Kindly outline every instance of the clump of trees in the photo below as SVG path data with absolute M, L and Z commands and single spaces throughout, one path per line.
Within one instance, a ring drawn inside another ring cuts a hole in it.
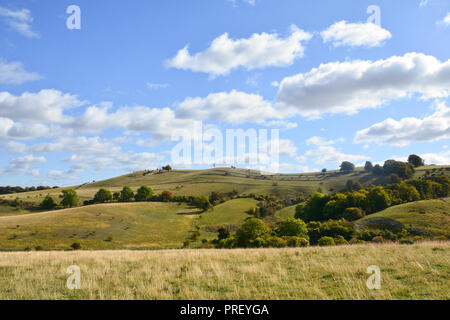
M 60 188 L 57 186 L 51 187 L 47 186 L 27 187 L 24 188 L 19 186 L 0 186 L 0 194 L 10 194 L 27 192 L 38 191 L 47 190 L 51 189 Z
M 62 194 L 60 195 L 61 201 L 61 205 L 65 208 L 70 208 L 78 206 L 80 204 L 80 200 L 75 190 L 69 189 L 67 190 L 62 190 Z
M 42 202 L 41 201 L 40 207 L 45 210 L 50 210 L 54 209 L 57 205 L 57 204 L 54 200 L 50 195 L 47 195 Z
M 328 195 L 318 192 L 313 195 L 304 203 L 297 206 L 295 217 L 303 220 L 307 222 L 312 221 L 325 221 L 331 219 L 339 219 L 343 218 L 352 221 L 367 214 L 371 214 L 382 210 L 394 205 L 420 200 L 444 197 L 449 196 L 450 180 L 447 176 L 436 176 L 424 179 L 411 179 L 384 186 L 371 187 L 344 193 L 336 193 L 332 195 Z
M 340 171 L 347 172 L 353 172 L 355 169 L 355 165 L 352 163 L 348 161 L 344 161 L 340 166 Z

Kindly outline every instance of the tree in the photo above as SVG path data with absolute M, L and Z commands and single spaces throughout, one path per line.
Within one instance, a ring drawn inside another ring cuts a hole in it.
M 120 200 L 120 197 L 121 193 L 119 192 L 114 192 L 113 195 L 113 200 L 118 201 Z
M 302 237 L 308 239 L 309 239 L 308 232 L 306 224 L 302 220 L 293 218 L 289 218 L 281 222 L 278 228 L 278 235 L 282 237 L 285 236 Z
M 95 203 L 104 203 L 112 200 L 112 195 L 110 191 L 104 188 L 101 188 L 95 195 L 93 201 Z
M 124 202 L 130 201 L 133 200 L 134 196 L 134 194 L 131 188 L 127 186 L 125 186 L 120 193 L 120 197 L 119 201 Z
M 408 163 L 412 165 L 412 166 L 416 168 L 416 167 L 425 166 L 424 161 L 420 156 L 413 154 L 408 157 Z
M 219 227 L 218 234 L 218 239 L 219 241 L 230 237 L 230 232 L 228 228 L 221 227 L 220 229 Z
M 212 193 L 211 191 L 211 194 L 209 198 L 209 200 L 211 203 L 211 204 L 215 205 L 221 201 L 222 200 L 222 196 L 217 192 L 213 191 Z
M 77 194 L 74 190 L 70 189 L 66 190 L 62 190 L 62 195 L 59 197 L 62 198 L 61 203 L 61 205 L 65 208 L 70 208 L 78 206 L 80 202 L 80 200 Z
M 340 166 L 340 170 L 346 172 L 351 172 L 355 170 L 355 165 L 353 163 L 346 161 L 344 161 Z
M 341 193 L 337 193 L 330 198 L 330 201 L 327 202 L 323 209 L 323 218 L 326 219 L 336 219 L 341 218 L 346 207 L 348 207 L 348 199 L 346 194 Z
M 403 178 L 411 178 L 414 173 L 414 169 L 409 163 L 392 160 L 386 160 L 383 166 L 383 170 L 385 175 L 396 174 L 400 177 Z
M 373 167 L 373 170 L 372 171 L 374 175 L 382 175 L 384 172 L 383 167 L 382 167 L 378 164 L 377 164 Z
M 41 208 L 46 210 L 50 210 L 57 206 L 57 205 L 53 198 L 49 195 L 48 194 L 42 202 L 41 202 L 40 206 Z
M 161 200 L 165 202 L 168 202 L 172 200 L 173 198 L 173 193 L 169 191 L 166 190 L 161 193 Z
M 208 198 L 204 196 L 195 197 L 193 202 L 196 207 L 201 210 L 206 211 L 212 208 L 212 206 Z
M 404 202 L 411 202 L 415 201 L 420 200 L 420 194 L 414 186 L 409 184 L 403 183 L 401 183 L 398 188 L 399 195 L 400 199 Z
M 373 187 L 369 192 L 367 196 L 368 201 L 372 212 L 375 212 L 380 211 L 390 206 L 391 204 L 391 200 L 389 196 L 385 190 L 381 187 Z
M 262 220 L 255 218 L 250 218 L 243 223 L 241 227 L 236 233 L 238 244 L 239 246 L 246 247 L 250 245 L 252 241 L 260 237 L 263 238 L 269 234 L 270 229 Z
M 296 208 L 295 218 L 300 219 L 306 222 L 313 221 L 319 221 L 324 220 L 323 211 L 325 205 L 330 199 L 330 197 L 322 193 L 315 193 L 309 198 L 307 202 L 303 204 L 299 204 Z
M 359 208 L 354 207 L 350 207 L 345 209 L 343 216 L 347 221 L 354 221 L 360 219 L 364 217 L 364 215 L 363 211 Z
M 136 201 L 148 201 L 153 197 L 154 193 L 152 189 L 150 187 L 146 186 L 141 186 L 137 191 L 135 197 Z
M 325 169 L 324 167 L 321 172 L 324 173 L 328 172 L 327 171 L 326 167 Z
M 366 161 L 364 169 L 366 170 L 364 171 L 372 171 L 373 167 L 373 165 L 370 161 Z
M 172 169 L 172 168 L 169 164 L 167 165 L 162 167 L 162 170 L 171 171 Z

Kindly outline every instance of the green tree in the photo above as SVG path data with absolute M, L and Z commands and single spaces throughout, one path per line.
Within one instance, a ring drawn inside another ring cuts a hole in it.
M 136 201 L 148 201 L 153 197 L 154 193 L 152 189 L 150 187 L 146 186 L 141 186 L 137 191 L 135 197 Z
M 318 240 L 319 247 L 320 246 L 334 246 L 335 244 L 335 242 L 333 238 L 326 236 L 323 237 Z
M 49 195 L 48 194 L 42 202 L 41 202 L 40 206 L 41 208 L 46 210 L 50 210 L 56 207 L 57 205 L 53 198 Z
M 364 169 L 366 170 L 364 171 L 372 171 L 373 169 L 373 165 L 370 161 L 366 161 Z
M 409 163 L 392 160 L 386 160 L 383 166 L 383 170 L 385 175 L 396 174 L 400 177 L 403 178 L 411 178 L 414 173 L 414 169 Z
M 270 229 L 262 220 L 255 218 L 250 218 L 243 223 L 241 227 L 236 233 L 237 240 L 239 246 L 244 247 L 248 247 L 252 241 L 260 237 L 263 238 L 269 234 Z
M 193 202 L 194 204 L 197 208 L 202 210 L 205 211 L 212 209 L 213 207 L 208 198 L 204 196 L 198 196 L 200 197 L 195 197 Z
M 373 187 L 369 192 L 367 196 L 370 208 L 371 208 L 371 212 L 375 212 L 380 211 L 390 206 L 391 204 L 391 200 L 389 196 L 385 190 L 381 187 Z
M 131 188 L 127 186 L 125 186 L 120 193 L 120 199 L 118 199 L 122 202 L 132 201 L 134 197 L 134 194 Z
M 308 239 L 309 239 L 307 227 L 304 221 L 297 219 L 293 218 L 289 218 L 281 222 L 278 228 L 278 235 L 282 237 L 285 236 L 289 236 L 302 237 Z
M 93 201 L 95 203 L 104 203 L 112 200 L 112 195 L 110 191 L 104 188 L 101 188 L 95 195 Z
M 420 156 L 413 154 L 408 157 L 408 163 L 412 165 L 412 166 L 416 168 L 416 167 L 425 166 L 424 161 Z
M 360 208 L 353 207 L 349 207 L 344 210 L 343 218 L 348 221 L 354 221 L 363 218 L 365 214 L 363 212 Z
M 61 205 L 65 208 L 70 208 L 78 206 L 80 202 L 80 200 L 75 190 L 69 189 L 67 190 L 62 190 L 62 195 L 59 197 L 62 198 L 61 203 Z
M 318 221 L 324 220 L 323 210 L 326 204 L 330 199 L 330 197 L 322 193 L 315 193 L 310 197 L 306 203 L 298 205 L 296 208 L 295 218 L 300 219 L 306 222 L 317 220 Z
M 355 165 L 352 163 L 348 161 L 343 161 L 345 162 L 342 162 L 340 166 L 340 170 L 346 172 L 351 172 L 355 170 Z
M 121 193 L 119 192 L 114 192 L 113 195 L 113 200 L 118 201 L 120 200 L 120 197 Z

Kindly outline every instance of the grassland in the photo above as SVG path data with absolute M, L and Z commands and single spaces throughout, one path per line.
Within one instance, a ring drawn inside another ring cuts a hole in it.
M 175 203 L 152 203 L 120 203 L 96 205 L 26 215 L 0 217 L 0 249 L 5 250 L 22 250 L 27 247 L 34 248 L 38 246 L 48 250 L 52 249 L 59 250 L 69 249 L 72 243 L 79 242 L 86 249 L 146 248 L 168 248 L 181 247 L 192 227 L 193 222 L 198 213 L 197 209 Z
M 146 251 L 96 251 L 0 253 L 0 299 L 251 299 L 450 299 L 450 243 L 429 242 L 412 245 L 365 245 L 330 247 L 317 247 L 292 249 L 180 250 Z M 381 268 L 381 290 L 369 290 L 366 286 L 366 268 L 372 264 Z M 72 264 L 81 268 L 81 290 L 67 290 L 66 285 L 67 276 L 66 270 Z
M 443 199 L 428 200 L 413 202 L 391 207 L 382 211 L 365 217 L 357 222 L 358 226 L 372 229 L 377 228 L 377 223 L 370 223 L 376 218 L 392 219 L 401 223 L 406 228 L 412 229 L 419 234 L 430 237 L 431 236 L 450 235 L 450 198 Z

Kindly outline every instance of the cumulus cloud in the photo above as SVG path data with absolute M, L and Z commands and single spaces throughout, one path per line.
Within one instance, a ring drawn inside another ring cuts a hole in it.
M 446 16 L 446 18 L 445 16 L 442 20 L 438 21 L 438 25 L 439 24 L 443 25 L 447 27 L 450 26 L 450 12 L 448 12 Z
M 16 10 L 18 11 L 11 10 L 4 7 L 0 6 L 0 19 L 2 20 L 9 26 L 24 36 L 31 38 L 35 38 L 39 37 L 39 34 L 33 31 L 31 25 L 34 20 L 31 14 L 30 10 L 26 9 Z
M 442 102 L 437 102 L 435 112 L 431 115 L 422 119 L 411 117 L 395 120 L 390 118 L 383 121 L 363 130 L 357 132 L 355 139 L 356 143 L 374 142 L 382 144 L 389 144 L 397 146 L 406 146 L 413 142 L 433 141 L 450 138 L 450 109 Z
M 187 46 L 178 51 L 177 55 L 165 62 L 166 67 L 199 72 L 207 73 L 213 76 L 226 75 L 233 69 L 240 67 L 244 67 L 248 70 L 273 66 L 282 66 L 291 65 L 295 59 L 303 57 L 304 53 L 304 49 L 302 42 L 308 41 L 312 35 L 294 26 L 292 26 L 290 36 L 281 39 L 277 33 L 270 34 L 266 33 L 257 34 L 253 34 L 250 38 L 230 39 L 228 34 L 226 33 L 213 40 L 209 48 L 204 51 L 191 55 Z
M 76 95 L 65 94 L 57 90 L 51 89 L 46 89 L 36 93 L 32 93 L 26 92 L 19 96 L 12 95 L 8 92 L 0 92 L 0 117 L 7 118 L 13 120 L 45 123 L 58 122 L 63 122 L 68 119 L 62 114 L 65 109 L 81 106 L 84 102 L 79 101 Z
M 391 33 L 387 30 L 373 23 L 349 23 L 344 20 L 332 25 L 321 33 L 324 43 L 332 42 L 335 47 L 345 46 L 356 47 L 364 46 L 365 47 L 372 47 L 381 46 L 384 42 L 392 37 Z
M 261 122 L 268 118 L 281 118 L 286 115 L 279 110 L 276 110 L 269 101 L 264 100 L 260 95 L 244 93 L 239 91 L 234 90 L 228 93 L 224 92 L 211 94 L 204 98 L 199 97 L 193 98 L 187 98 L 182 102 L 177 105 L 176 116 L 180 118 L 187 118 L 200 120 L 223 121 L 233 123 L 256 122 Z
M 360 155 L 346 154 L 341 152 L 334 147 L 329 145 L 323 145 L 318 147 L 315 149 L 306 151 L 305 156 L 313 159 L 314 163 L 319 164 L 334 163 L 338 165 L 345 161 L 349 161 L 353 162 L 367 160 L 370 158 L 364 155 Z
M 20 62 L 8 62 L 0 58 L 0 84 L 10 84 L 19 85 L 26 82 L 38 80 L 43 77 L 36 73 L 27 72 L 23 66 Z
M 308 145 L 325 146 L 332 145 L 338 142 L 342 142 L 345 140 L 342 138 L 340 138 L 335 141 L 336 140 L 327 140 L 322 137 L 316 136 L 309 138 L 306 142 L 307 146 Z
M 42 157 L 36 157 L 33 155 L 27 155 L 22 157 L 12 159 L 6 168 L 5 173 L 11 174 L 18 173 L 25 173 L 36 176 L 39 175 L 39 171 L 31 166 L 41 164 L 46 162 L 46 158 L 41 156 Z
M 277 100 L 287 106 L 296 108 L 300 114 L 310 117 L 317 117 L 324 113 L 343 113 L 352 114 L 357 113 L 359 109 L 377 107 L 395 99 L 408 97 L 415 93 L 420 94 L 422 99 L 449 97 L 450 93 L 450 60 L 442 62 L 432 56 L 416 53 L 408 53 L 403 56 L 394 56 L 384 60 L 370 61 L 335 62 L 321 65 L 308 72 L 295 75 L 283 79 L 278 90 Z

